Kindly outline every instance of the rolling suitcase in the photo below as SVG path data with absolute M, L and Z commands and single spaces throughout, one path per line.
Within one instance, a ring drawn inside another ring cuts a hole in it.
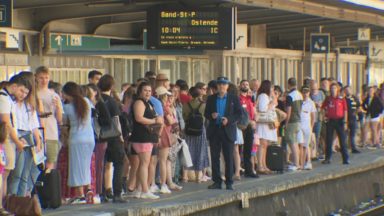
M 53 169 L 48 173 L 45 171 L 41 172 L 41 173 L 38 178 L 36 184 L 36 189 L 40 202 L 42 209 L 51 208 L 55 209 L 61 206 L 61 189 L 60 174 L 58 170 L 54 169 Z
M 36 181 L 35 187 L 35 191 L 38 196 L 40 203 L 40 204 L 43 209 L 50 208 L 56 209 L 57 208 L 61 206 L 61 179 L 59 170 L 55 169 L 50 170 L 48 173 L 46 169 L 42 170 L 38 177 Z M 44 140 L 45 136 L 44 132 L 44 128 L 39 128 L 41 132 L 42 140 Z M 44 142 L 44 152 L 46 152 L 45 148 L 46 144 Z M 41 167 L 44 168 L 44 165 Z
M 276 145 L 269 145 L 267 149 L 266 162 L 267 166 L 270 170 L 280 172 L 278 173 L 283 173 L 284 171 L 285 153 L 284 149 L 280 146 Z

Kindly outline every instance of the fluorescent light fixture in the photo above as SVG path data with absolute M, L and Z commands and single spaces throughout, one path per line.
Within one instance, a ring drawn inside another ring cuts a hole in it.
M 373 8 L 381 10 L 384 10 L 384 1 L 382 0 L 341 0 L 343 1 L 359 5 Z

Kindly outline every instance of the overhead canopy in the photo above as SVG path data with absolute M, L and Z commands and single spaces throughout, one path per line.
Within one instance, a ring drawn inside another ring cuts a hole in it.
M 384 11 L 356 5 L 341 1 L 327 0 L 203 0 L 196 1 L 180 0 L 54 0 L 14 0 L 14 27 L 20 29 L 41 32 L 47 30 L 54 32 L 61 32 L 109 36 L 133 40 L 142 40 L 142 33 L 146 25 L 146 10 L 150 7 L 157 5 L 177 5 L 188 7 L 221 7 L 234 6 L 238 7 L 238 23 L 245 23 L 249 25 L 266 24 L 267 28 L 267 35 L 270 47 L 289 48 L 299 48 L 302 43 L 304 26 L 308 32 L 317 32 L 322 25 L 322 31 L 332 34 L 336 43 L 348 40 L 357 40 L 357 27 L 370 27 L 372 38 L 384 38 Z

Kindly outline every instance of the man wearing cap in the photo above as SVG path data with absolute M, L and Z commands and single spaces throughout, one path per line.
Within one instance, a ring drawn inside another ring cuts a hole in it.
M 300 117 L 300 129 L 303 136 L 302 142 L 299 143 L 300 151 L 300 163 L 301 169 L 310 170 L 312 169 L 311 158 L 311 150 L 309 149 L 310 139 L 311 141 L 312 130 L 315 122 L 316 112 L 317 112 L 315 104 L 311 99 L 310 96 L 310 89 L 308 86 L 304 85 L 301 90 L 303 97 L 303 102 Z
M 223 152 L 225 163 L 225 167 L 226 189 L 233 190 L 233 182 L 232 178 L 233 174 L 233 155 L 234 143 L 236 139 L 237 127 L 237 120 L 241 118 L 241 107 L 238 95 L 227 94 L 229 81 L 226 77 L 217 77 L 217 93 L 208 97 L 204 116 L 210 121 L 207 130 L 207 136 L 210 143 L 210 147 L 212 166 L 212 178 L 214 183 L 207 188 L 212 189 L 222 189 L 222 180 L 220 174 L 220 152 Z

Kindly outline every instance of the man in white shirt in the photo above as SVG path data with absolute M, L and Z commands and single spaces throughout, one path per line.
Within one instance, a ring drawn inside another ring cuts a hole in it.
M 59 141 L 58 143 L 59 136 L 58 131 L 58 127 L 62 122 L 62 116 L 63 112 L 62 103 L 60 97 L 55 93 L 48 88 L 50 77 L 49 71 L 47 67 L 43 66 L 37 68 L 35 73 L 37 84 L 37 94 L 39 99 L 42 102 L 44 111 L 39 115 L 41 123 L 45 130 L 46 152 L 47 157 L 46 166 L 47 169 L 54 169 L 56 164 L 59 151 Z
M 30 102 L 36 100 L 34 92 L 30 91 L 29 93 L 25 92 L 25 94 L 20 97 L 16 96 L 15 98 L 15 116 L 12 118 L 16 118 L 17 124 L 18 136 L 23 138 L 27 143 L 24 145 L 23 152 L 18 152 L 16 155 L 16 160 L 15 167 L 11 174 L 10 178 L 8 180 L 10 181 L 8 190 L 8 194 L 13 194 L 19 196 L 25 196 L 29 192 L 28 187 L 28 183 L 31 178 L 31 171 L 33 168 L 33 152 L 35 152 L 34 146 L 36 146 L 36 150 L 39 151 L 41 150 L 41 146 L 40 133 L 39 128 L 40 126 L 36 110 L 34 104 Z M 33 74 L 30 72 L 22 72 L 18 74 L 21 76 L 33 78 Z M 32 84 L 30 79 L 30 84 Z
M 1 199 L 7 192 L 7 182 L 6 180 L 11 170 L 15 169 L 15 159 L 16 151 L 22 152 L 26 141 L 23 139 L 19 139 L 16 128 L 17 128 L 17 122 L 15 114 L 15 104 L 12 97 L 19 97 L 22 95 L 26 94 L 30 91 L 31 87 L 30 83 L 24 78 L 18 75 L 14 75 L 10 80 L 8 85 L 4 89 L 0 90 L 0 121 L 6 123 L 9 133 L 9 138 L 6 142 L 4 146 L 5 151 L 6 155 L 6 159 L 7 163 L 5 167 L 5 171 L 3 175 L 3 193 Z
M 303 138 L 299 144 L 300 152 L 300 165 L 302 169 L 306 169 L 308 170 L 312 169 L 311 158 L 311 152 L 309 149 L 309 145 L 315 120 L 317 110 L 316 109 L 315 103 L 311 100 L 310 95 L 310 88 L 307 86 L 303 86 L 301 90 L 303 97 L 303 102 L 300 117 L 300 132 Z

